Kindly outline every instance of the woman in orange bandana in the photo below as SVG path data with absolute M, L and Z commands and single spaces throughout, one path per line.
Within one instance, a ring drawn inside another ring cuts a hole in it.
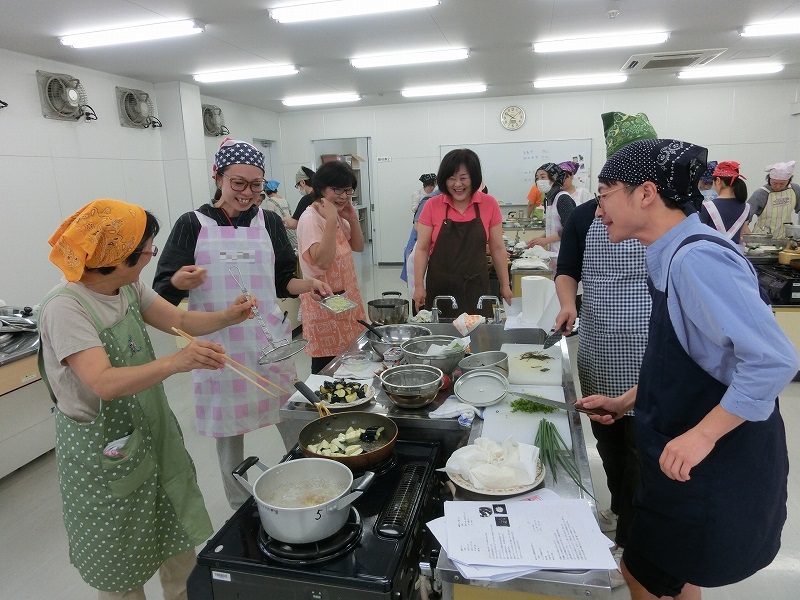
M 169 408 L 161 382 L 172 374 L 199 369 L 223 369 L 226 349 L 211 342 L 195 341 L 175 354 L 156 360 L 145 324 L 170 333 L 173 326 L 194 335 L 206 334 L 251 318 L 254 302 L 240 295 L 227 309 L 214 312 L 188 312 L 175 307 L 138 280 L 142 270 L 159 251 L 152 243 L 160 228 L 154 216 L 136 205 L 105 199 L 89 203 L 66 220 L 50 239 L 52 261 L 66 277 L 44 299 L 39 321 L 40 336 L 39 369 L 56 405 L 56 457 L 71 561 L 89 585 L 99 590 L 101 600 L 144 596 L 141 586 L 159 570 L 166 599 L 185 598 L 186 581 L 195 561 L 195 550 L 213 531 L 176 418 Z

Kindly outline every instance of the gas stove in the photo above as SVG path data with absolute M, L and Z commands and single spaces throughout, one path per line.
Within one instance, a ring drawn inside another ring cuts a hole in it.
M 773 305 L 800 304 L 800 272 L 788 266 L 777 264 L 771 265 L 754 265 L 758 275 L 759 284 L 766 293 Z
M 252 497 L 231 517 L 198 555 L 197 564 L 188 581 L 188 600 L 232 600 L 273 597 L 283 600 L 407 600 L 411 597 L 419 572 L 419 564 L 429 538 L 423 530 L 424 523 L 440 514 L 442 504 L 437 500 L 438 482 L 434 468 L 439 450 L 439 443 L 400 441 L 396 443 L 392 462 L 376 469 L 376 477 L 367 491 L 353 503 L 349 519 L 342 531 L 319 543 L 293 547 L 270 539 L 262 529 L 256 502 Z M 295 446 L 283 460 L 303 458 L 299 448 Z

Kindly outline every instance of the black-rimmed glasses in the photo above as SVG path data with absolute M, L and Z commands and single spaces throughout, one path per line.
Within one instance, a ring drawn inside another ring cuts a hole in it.
M 621 187 L 610 190 L 599 194 L 595 193 L 594 199 L 601 208 L 603 207 L 603 203 L 605 198 L 619 191 L 631 188 L 638 187 L 634 185 L 627 185 Z
M 261 192 L 263 189 L 265 180 L 261 179 L 250 181 L 240 178 L 235 178 L 222 174 L 222 177 L 228 179 L 230 186 L 233 191 L 240 192 L 244 191 L 249 186 L 252 191 L 257 192 Z
M 339 195 L 346 194 L 347 196 L 351 196 L 353 195 L 355 190 L 351 188 L 331 187 L 331 189 L 335 195 Z

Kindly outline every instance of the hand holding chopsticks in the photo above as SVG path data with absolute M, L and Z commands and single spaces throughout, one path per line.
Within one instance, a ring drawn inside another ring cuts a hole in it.
M 226 366 L 271 396 L 275 396 L 274 392 L 264 387 L 254 379 L 250 377 L 232 365 L 235 365 L 260 380 L 275 388 L 283 393 L 288 393 L 287 391 L 240 363 L 229 357 L 225 356 L 224 358 Z M 178 328 L 172 327 L 172 330 L 178 335 L 191 342 L 197 341 L 195 338 Z

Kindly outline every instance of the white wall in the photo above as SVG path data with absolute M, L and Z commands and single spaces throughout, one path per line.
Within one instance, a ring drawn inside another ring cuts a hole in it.
M 710 160 L 739 160 L 751 190 L 764 181 L 763 166 L 781 160 L 800 159 L 800 121 L 791 114 L 791 104 L 798 101 L 798 82 L 779 80 L 610 91 L 588 91 L 483 99 L 453 100 L 405 105 L 331 109 L 280 114 L 281 154 L 287 171 L 295 172 L 299 164 L 308 159 L 308 139 L 370 137 L 372 141 L 372 165 L 373 197 L 376 206 L 374 239 L 376 261 L 383 262 L 400 262 L 411 223 L 410 194 L 420 186 L 417 179 L 421 173 L 438 171 L 440 145 L 536 140 L 592 138 L 591 172 L 595 177 L 605 161 L 605 149 L 600 115 L 605 112 L 646 113 L 660 136 L 688 140 L 708 147 Z M 499 114 L 508 104 L 517 104 L 526 111 L 526 123 L 520 130 L 509 132 L 500 127 Z M 491 191 L 492 173 L 485 173 L 484 177 Z M 376 157 L 391 157 L 391 162 L 376 163 Z

